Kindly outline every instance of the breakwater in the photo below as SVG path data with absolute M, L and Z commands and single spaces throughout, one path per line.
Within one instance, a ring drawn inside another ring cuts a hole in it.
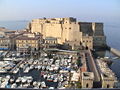
M 117 56 L 120 57 L 120 51 L 114 48 L 110 48 L 110 51 Z

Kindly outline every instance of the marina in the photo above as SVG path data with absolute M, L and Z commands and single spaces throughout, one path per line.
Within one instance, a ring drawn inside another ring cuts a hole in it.
M 5 61 L 6 60 L 0 61 L 1 63 L 0 62 L 1 66 L 2 64 L 6 66 L 8 64 L 12 66 L 8 68 L 7 67 L 2 69 L 1 68 L 0 77 L 0 81 L 1 85 L 0 87 L 3 88 L 30 88 L 39 89 L 37 88 L 43 89 L 41 88 L 56 89 L 54 88 L 60 89 L 69 88 L 70 83 L 76 81 L 74 82 L 78 82 L 79 78 L 79 76 L 78 72 L 79 68 L 76 62 L 76 60 L 77 56 L 73 54 L 64 54 L 64 55 L 59 53 L 57 54 L 51 53 L 51 56 L 48 54 L 42 51 L 42 52 L 39 58 L 38 59 L 28 58 L 23 58 L 23 60 Z M 109 54 L 103 57 L 99 57 L 97 58 L 102 60 L 101 62 L 108 59 L 117 59 L 117 57 L 109 56 Z M 115 77 L 116 81 L 117 80 L 115 75 L 113 74 Z M 16 57 L 16 56 L 17 55 L 13 56 Z M 11 58 L 13 58 L 12 56 Z M 107 68 L 109 67 L 105 67 Z M 105 69 L 107 70 L 109 69 Z M 3 64 L 4 63 L 6 64 Z
M 17 61 L 17 64 L 13 66 L 15 67 L 10 68 L 7 72 L 3 73 L 1 71 L 0 77 L 1 85 L 0 87 L 3 88 L 42 88 L 61 88 L 65 87 L 68 83 L 69 79 L 69 72 L 74 70 L 72 66 L 71 67 L 73 59 L 71 58 L 74 56 L 70 55 L 56 55 L 52 54 L 53 58 L 46 57 L 46 55 L 44 52 L 42 55 L 41 53 L 41 58 L 35 59 L 37 60 L 29 59 L 25 60 Z

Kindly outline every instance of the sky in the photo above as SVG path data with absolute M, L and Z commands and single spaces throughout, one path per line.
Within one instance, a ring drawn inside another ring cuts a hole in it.
M 97 22 L 105 21 L 110 22 L 108 21 L 113 21 L 115 22 L 120 21 L 120 0 L 0 0 L 0 21 L 21 20 L 30 20 L 36 18 L 40 18 L 47 17 L 45 18 L 63 17 L 74 17 L 78 19 L 80 22 L 80 20 L 85 21 L 99 21 Z

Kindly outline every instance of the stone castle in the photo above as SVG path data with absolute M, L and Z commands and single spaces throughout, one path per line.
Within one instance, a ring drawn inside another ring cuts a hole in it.
M 30 22 L 29 27 L 29 28 L 32 33 L 36 33 L 38 32 L 42 34 L 44 39 L 48 37 L 53 37 L 57 39 L 58 44 L 61 44 L 66 43 L 72 46 L 73 47 L 78 46 L 82 44 L 83 46 L 87 46 L 88 48 L 93 49 L 93 47 L 101 47 L 106 46 L 106 37 L 104 36 L 103 27 L 103 23 L 84 22 L 77 22 L 76 18 L 70 17 L 68 18 L 51 18 L 45 19 L 47 18 L 39 19 L 34 19 Z

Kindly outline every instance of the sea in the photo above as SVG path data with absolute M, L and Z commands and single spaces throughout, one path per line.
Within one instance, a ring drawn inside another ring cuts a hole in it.
M 107 42 L 107 43 L 109 46 L 117 49 L 120 50 L 120 22 L 115 23 L 109 22 L 105 22 L 104 25 L 104 32 L 106 36 Z M 28 26 L 29 21 L 26 21 L 23 20 L 19 21 L 0 21 L 0 27 L 4 27 L 11 30 L 21 30 L 25 28 L 26 28 L 27 24 Z M 111 66 L 110 67 L 116 75 L 120 81 L 120 59 L 115 59 L 117 60 L 113 60 L 113 62 Z M 108 52 L 105 52 L 105 56 L 114 56 L 114 55 Z M 103 52 L 100 52 L 100 54 L 103 54 Z

